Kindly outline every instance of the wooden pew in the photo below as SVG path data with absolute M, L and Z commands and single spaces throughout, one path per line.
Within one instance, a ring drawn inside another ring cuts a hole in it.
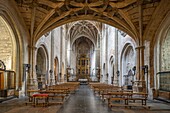
M 58 85 L 50 86 L 47 88 L 50 90 L 61 89 L 65 90 L 63 89 L 67 89 L 69 93 L 76 93 L 74 92 L 78 89 L 79 85 L 79 82 L 73 83 L 69 82 L 71 83 L 66 83 Z
M 39 95 L 43 94 L 41 95 L 46 94 L 48 94 L 48 98 L 52 98 L 48 101 L 50 105 L 51 104 L 55 104 L 57 103 L 62 104 L 66 99 L 69 95 L 70 93 L 75 92 L 78 88 L 80 83 L 78 82 L 70 82 L 68 83 L 60 84 L 58 85 L 48 86 L 46 90 L 28 90 L 27 93 L 28 91 L 29 102 L 27 102 L 26 101 L 26 106 L 28 103 L 32 104 L 36 104 L 35 103 L 33 100 L 33 94 L 41 94 Z M 38 98 L 37 99 L 41 97 L 41 96 L 37 97 L 34 98 Z M 55 99 L 59 99 L 62 101 L 57 100 Z
M 108 100 L 108 105 L 109 107 L 116 106 L 120 106 L 131 107 L 129 108 L 134 107 L 145 107 L 149 108 L 149 106 L 146 106 L 147 102 L 146 103 L 147 99 L 147 93 L 139 92 L 134 92 L 136 93 L 132 92 L 125 92 L 121 91 L 123 92 L 109 92 L 110 96 L 110 98 Z M 132 104 L 131 100 L 134 102 L 138 100 L 142 103 L 140 105 L 136 103 L 137 104 Z M 114 101 L 124 101 L 124 103 L 121 103 L 117 104 L 111 103 Z
M 49 100 L 49 95 L 47 94 L 33 94 L 33 103 L 32 104 L 34 107 L 39 105 L 48 106 L 49 105 L 49 101 L 48 98 Z M 44 100 L 44 102 L 43 103 L 38 101 L 40 100 Z
M 39 93 L 46 94 L 50 95 L 49 96 L 49 102 L 50 106 L 52 104 L 63 104 L 67 93 L 65 91 L 61 90 L 46 90 L 48 91 L 43 91 Z M 57 99 L 58 99 L 58 100 L 54 102 L 55 101 L 51 101 L 53 100 Z M 50 99 L 51 97 L 51 100 Z
M 108 99 L 109 97 L 110 99 L 110 93 L 113 92 L 122 92 L 122 88 L 117 86 L 112 86 L 114 87 L 109 87 L 104 89 L 100 89 L 103 91 L 100 92 L 101 96 L 101 99 L 104 101 Z
M 122 92 L 111 92 L 107 93 L 110 95 L 110 98 L 108 98 L 108 106 L 111 107 L 116 106 L 114 107 L 118 106 L 122 106 L 127 107 L 128 105 L 128 98 L 131 97 L 132 94 L 128 92 L 124 92 L 120 91 Z M 115 102 L 117 103 L 113 103 L 113 101 Z M 123 103 L 121 103 L 122 100 Z
M 137 101 L 137 100 L 141 101 L 141 105 L 143 106 L 144 104 L 146 107 L 147 101 L 146 103 L 148 95 L 147 93 L 139 92 L 135 92 L 133 93 L 132 94 L 131 98 L 127 99 L 129 100 L 133 100 L 133 102 Z M 140 106 L 139 104 L 138 106 Z M 135 105 L 134 104 L 134 106 L 135 106 Z M 136 104 L 136 106 L 137 106 L 137 105 Z

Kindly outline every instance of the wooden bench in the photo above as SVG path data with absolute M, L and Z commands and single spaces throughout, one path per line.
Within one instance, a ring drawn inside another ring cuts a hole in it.
M 79 85 L 79 83 L 73 83 L 75 84 L 71 83 L 66 83 L 68 84 L 65 83 L 63 84 L 51 86 L 48 87 L 48 90 L 63 90 L 67 91 L 68 94 L 72 93 L 76 93 L 75 92 Z
M 48 94 L 49 95 L 48 98 L 50 98 L 55 99 L 53 98 L 57 99 L 61 99 L 61 101 L 59 102 L 58 101 L 55 103 L 58 103 L 62 104 L 63 103 L 65 98 L 68 93 L 67 91 L 59 89 L 60 90 L 28 90 L 27 93 L 28 91 L 28 95 L 29 99 L 28 102 L 24 103 L 27 105 L 28 104 L 36 104 L 34 103 L 34 99 L 33 95 L 38 94 Z
M 134 94 L 133 92 L 131 98 L 127 99 L 129 100 L 133 100 L 134 103 L 137 99 L 138 100 L 141 101 L 141 105 L 146 105 L 147 101 L 146 103 L 148 94 L 147 93 L 139 92 L 135 92 Z
M 99 94 L 97 95 L 102 96 L 102 93 L 107 93 L 109 91 L 114 90 L 118 90 L 122 88 L 120 87 L 106 84 L 96 84 L 91 86 L 94 91 L 94 94 Z
M 55 104 L 55 103 L 58 104 L 63 104 L 66 96 L 67 94 L 68 93 L 62 90 L 46 90 L 48 91 L 43 91 L 39 93 L 45 93 L 49 95 L 49 98 L 53 99 L 51 100 L 57 99 L 61 99 L 61 101 L 57 101 L 54 103 L 54 102 L 52 103 L 49 99 L 49 104 Z
M 28 90 L 27 92 L 29 99 L 29 101 L 25 103 L 27 104 L 25 105 L 29 104 L 36 105 L 36 99 L 41 98 L 37 96 L 36 98 L 34 94 L 48 94 L 48 105 L 49 103 L 52 104 L 58 103 L 61 104 L 66 100 L 66 97 L 68 97 L 70 93 L 75 92 L 77 88 L 78 88 L 80 83 L 78 82 L 74 82 L 76 83 L 68 82 L 70 83 L 66 83 L 57 85 L 50 86 L 45 89 L 47 90 Z M 49 98 L 53 100 L 51 100 L 49 102 Z M 59 99 L 62 101 L 58 101 Z M 55 101 L 56 99 L 57 101 Z
M 100 95 L 102 100 L 104 101 L 108 98 L 109 98 L 110 95 L 109 92 L 121 92 L 122 91 L 121 87 L 113 86 L 111 87 L 109 87 L 101 88 L 99 93 Z
M 116 106 L 120 106 L 131 107 L 129 108 L 134 107 L 148 107 L 149 109 L 149 106 L 146 106 L 147 97 L 147 93 L 137 92 L 139 93 L 127 92 L 110 92 L 109 95 L 110 93 L 110 98 L 108 100 L 108 105 L 109 107 Z M 141 105 L 140 105 L 136 103 L 137 104 L 132 104 L 131 101 L 132 99 L 133 101 L 134 102 L 138 100 L 141 101 Z M 115 104 L 111 103 L 114 101 L 124 101 L 124 103 Z
M 127 92 L 110 92 L 108 93 L 110 96 L 110 98 L 108 98 L 108 107 L 119 106 L 126 106 L 124 107 L 128 106 L 128 99 L 131 95 L 131 93 Z M 113 101 L 119 101 L 119 103 L 113 103 Z M 122 103 L 120 103 L 120 101 L 125 101 Z
M 48 106 L 49 102 L 48 100 L 49 96 L 48 94 L 33 94 L 33 105 L 34 107 L 41 104 L 44 106 Z M 44 102 L 43 103 L 39 103 L 39 100 L 41 100 L 44 99 Z

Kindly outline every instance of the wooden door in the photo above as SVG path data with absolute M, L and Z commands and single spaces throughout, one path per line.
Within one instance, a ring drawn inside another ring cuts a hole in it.
M 2 71 L 0 71 L 0 90 L 4 90 L 4 72 Z

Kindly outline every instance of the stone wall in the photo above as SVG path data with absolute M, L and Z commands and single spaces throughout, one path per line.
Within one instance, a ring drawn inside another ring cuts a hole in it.
M 170 56 L 169 58 L 170 54 L 170 29 L 166 37 L 166 39 L 162 42 L 161 46 L 162 44 L 161 51 L 161 71 L 170 71 Z
M 64 37 L 61 37 L 61 27 L 57 27 L 59 28 L 56 28 L 52 31 L 47 33 L 44 35 L 37 41 L 36 46 L 38 48 L 42 46 L 44 47 L 44 50 L 46 50 L 45 53 L 47 57 L 46 56 L 47 60 L 46 58 L 47 63 L 46 65 L 47 69 L 46 72 L 48 80 L 51 80 L 50 79 L 50 75 L 49 70 L 51 70 L 49 69 L 54 70 L 53 68 L 55 67 L 53 67 L 54 63 L 54 59 L 56 58 L 59 60 L 58 64 L 59 62 L 58 66 L 59 70 L 58 76 L 60 72 L 61 74 L 61 67 L 62 63 L 61 62 L 66 60 L 64 58 L 66 57 L 62 56 L 65 57 L 61 59 L 60 56 L 61 58 L 61 54 L 65 55 L 65 50 L 64 52 L 65 47 L 64 49 L 65 44 L 62 44 L 63 48 L 62 46 L 63 49 L 61 49 L 61 38 L 63 38 L 63 43 L 65 43 Z M 55 42 L 52 42 L 52 37 L 54 38 L 53 41 Z M 52 47 L 52 43 L 54 44 Z M 54 76 L 54 72 L 53 70 L 53 74 Z M 53 58 L 53 60 L 50 59 Z M 48 81 L 49 84 L 50 81 Z M 52 55 L 54 56 L 51 56 Z M 54 77 L 53 78 L 54 80 Z
M 61 52 L 60 47 L 61 46 L 60 40 L 61 41 L 62 36 L 61 36 L 61 27 L 58 27 L 54 29 L 54 58 L 56 58 L 57 56 L 58 60 L 59 60 L 59 70 L 61 70 L 61 67 L 60 67 L 62 64 L 60 64 L 61 62 L 60 62 L 60 52 Z M 59 72 L 60 72 L 60 71 Z
M 108 33 L 107 31 L 108 35 L 108 43 L 107 47 L 108 47 L 107 51 L 107 55 L 108 59 L 107 57 L 108 61 L 107 60 L 108 64 L 107 62 L 108 67 L 108 83 L 111 84 L 111 77 L 112 77 L 114 73 L 112 72 L 114 71 L 113 66 L 115 63 L 115 28 L 111 26 L 108 27 Z M 111 66 L 110 58 L 113 57 L 113 62 Z
M 0 54 L 1 52 L 0 60 L 1 60 L 5 63 L 6 67 L 6 69 L 10 70 L 11 68 L 12 70 L 13 55 L 13 48 L 15 48 L 14 46 L 16 45 L 12 44 L 17 42 L 12 42 L 12 34 L 10 34 L 10 32 L 8 28 L 8 26 L 5 21 L 2 21 L 4 20 L 0 18 L 0 32 L 1 36 L 0 41 Z
M 118 49 L 118 70 L 120 71 L 119 80 L 119 85 L 121 85 L 121 86 L 125 84 L 125 80 L 124 75 L 128 75 L 128 70 L 134 68 L 132 67 L 136 65 L 136 59 L 138 59 L 134 56 L 136 56 L 136 52 L 135 49 L 136 45 L 133 39 L 128 35 L 122 35 L 120 31 L 118 34 L 118 46 L 119 44 Z M 131 55 L 130 53 L 131 51 Z
M 101 76 L 100 80 L 101 79 L 100 81 L 102 82 L 105 82 L 105 80 L 106 68 L 104 67 L 106 64 L 106 53 L 107 55 L 106 50 L 106 40 L 108 33 L 107 35 L 108 26 L 105 24 L 102 25 L 102 30 L 101 45 L 101 58 L 100 62 L 101 74 L 100 72 Z
M 118 47 L 118 59 L 115 58 L 115 46 L 116 48 L 115 41 L 115 28 L 111 26 L 103 24 L 102 34 L 101 43 L 101 74 L 102 76 L 101 81 L 106 83 L 106 81 L 110 84 L 112 83 L 111 78 L 113 75 L 114 74 L 114 79 L 118 79 L 116 78 L 115 78 L 117 75 L 117 70 L 121 72 L 124 72 L 125 70 L 125 73 L 120 73 L 119 80 L 119 84 L 122 85 L 123 85 L 122 81 L 123 79 L 123 75 L 128 73 L 126 69 L 123 69 L 122 64 L 123 64 L 127 65 L 128 61 L 130 63 L 129 68 L 128 70 L 134 68 L 132 67 L 136 65 L 136 59 L 135 54 L 136 56 L 135 49 L 135 45 L 136 45 L 134 41 L 129 35 L 125 35 L 125 33 L 123 32 L 119 32 L 118 35 L 118 43 L 116 43 Z M 129 51 L 127 47 L 126 49 L 127 44 L 129 47 L 130 45 L 132 49 L 130 50 Z M 118 63 L 117 67 L 115 66 L 115 62 L 117 59 Z M 124 54 L 127 54 L 126 57 L 123 57 Z M 103 70 L 104 66 L 105 63 L 105 70 Z M 106 75 L 106 74 L 108 74 L 108 79 Z M 111 63 L 112 61 L 112 65 Z M 114 70 L 114 73 L 113 72 Z

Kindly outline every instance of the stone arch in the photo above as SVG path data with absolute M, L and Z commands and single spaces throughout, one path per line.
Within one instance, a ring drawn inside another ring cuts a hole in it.
M 156 34 L 154 38 L 155 40 L 151 43 L 151 47 L 150 50 L 151 48 L 150 52 L 151 50 L 150 56 L 151 62 L 150 67 L 151 67 L 150 71 L 151 69 L 150 79 L 150 87 L 156 87 L 154 88 L 159 89 L 159 78 L 156 76 L 151 76 L 152 75 L 156 75 L 156 73 L 163 71 L 169 70 L 169 68 L 166 69 L 164 68 L 168 66 L 164 65 L 170 61 L 168 61 L 165 63 L 162 58 L 164 58 L 164 60 L 168 60 L 168 57 L 166 57 L 167 55 L 170 51 L 169 52 L 169 47 L 167 48 L 164 47 L 167 46 L 167 42 L 169 42 L 170 32 L 170 12 L 169 12 L 163 21 L 161 25 L 158 29 Z M 167 53 L 166 55 L 164 49 L 166 49 Z M 162 55 L 164 54 L 165 56 Z
M 20 36 L 17 31 L 13 23 L 10 19 L 6 13 L 0 11 L 0 27 L 1 35 L 0 42 L 1 40 L 0 51 L 1 55 L 0 60 L 1 60 L 5 63 L 7 71 L 8 70 L 12 70 L 16 72 L 16 79 L 15 84 L 16 82 L 16 88 L 20 88 L 22 87 L 22 83 L 24 80 L 21 75 L 22 75 L 22 71 L 21 64 L 23 64 L 22 51 L 22 46 L 23 46 L 21 42 Z
M 39 33 L 35 36 L 35 38 L 36 36 L 35 41 L 39 39 L 39 37 L 41 37 L 44 33 L 48 32 L 53 29 L 57 27 L 68 23 L 77 21 L 82 20 L 88 20 L 100 22 L 110 25 L 119 29 L 125 32 L 130 36 L 136 41 L 137 40 L 136 36 L 137 38 L 137 34 L 129 30 L 132 28 L 127 29 L 129 28 L 123 28 L 118 25 L 114 23 L 112 23 L 106 20 L 99 18 L 101 19 L 96 18 L 92 18 L 85 15 L 84 16 L 72 19 L 64 20 L 61 22 L 57 23 L 54 25 L 46 29 L 44 29 Z
M 170 50 L 169 46 L 170 42 L 170 25 L 169 28 L 168 27 L 165 33 L 164 31 L 164 37 L 161 37 L 163 38 L 159 40 L 159 45 L 157 45 L 158 47 L 156 53 L 157 51 L 157 56 L 155 57 L 156 59 L 154 60 L 158 60 L 160 61 L 156 61 L 156 66 L 155 73 L 161 72 L 165 72 L 170 71 L 170 65 L 169 67 L 170 60 L 169 53 L 170 55 Z M 159 89 L 160 87 L 160 80 L 159 76 L 156 76 L 154 79 L 156 88 Z
M 54 62 L 54 74 L 56 84 L 58 81 L 59 83 L 59 62 L 58 57 L 55 57 Z
M 170 56 L 169 58 L 170 51 L 170 47 L 169 49 L 170 43 L 169 45 L 170 41 L 170 27 L 167 31 L 165 38 L 161 41 L 160 50 L 160 54 L 161 52 L 160 57 L 161 61 L 160 62 L 160 71 L 169 71 L 170 69 L 170 65 L 169 67 L 170 61 Z
M 1 38 L 0 42 L 1 44 L 0 49 L 1 57 L 0 59 L 5 63 L 7 71 L 8 70 L 13 70 L 16 64 L 15 65 L 16 59 L 15 60 L 16 56 L 16 42 L 15 37 L 12 30 L 8 24 L 1 16 L 0 18 L 0 24 Z
M 130 82 L 134 80 L 134 76 L 132 70 L 132 68 L 136 65 L 135 52 L 133 45 L 130 43 L 126 43 L 123 48 L 121 55 L 121 61 L 120 66 L 121 64 L 120 69 L 120 84 L 123 85 L 132 85 L 132 83 L 133 82 Z
M 103 81 L 101 82 L 105 82 L 106 69 L 106 64 L 104 62 L 102 69 L 103 69 L 102 73 L 103 71 L 102 75 L 102 79 Z
M 48 47 L 46 43 L 42 41 L 44 37 L 40 37 L 42 38 L 38 40 L 35 45 L 37 49 L 36 48 L 35 55 L 35 61 L 36 63 L 37 61 L 37 56 L 38 50 L 39 48 L 43 49 L 44 54 L 45 52 L 46 66 L 46 70 L 47 68 L 45 75 L 46 84 L 50 83 L 50 79 L 49 74 L 50 74 L 48 70 L 49 68 L 49 50 L 47 49 Z M 37 64 L 35 63 L 35 67 Z
M 65 78 L 65 69 L 63 61 L 62 63 L 62 67 L 61 78 L 61 82 L 64 82 Z
M 77 39 L 81 37 L 85 37 L 92 41 L 92 42 L 95 48 L 96 43 L 95 42 L 95 41 L 88 37 L 85 36 L 87 35 L 79 35 L 79 37 L 75 37 L 72 42 L 71 45 L 71 49 L 73 45 Z
M 40 81 L 45 88 L 45 84 L 48 83 L 49 83 L 48 70 L 48 55 L 46 50 L 44 46 L 45 45 L 42 45 L 37 49 L 36 54 L 36 72 L 38 83 L 39 85 Z

